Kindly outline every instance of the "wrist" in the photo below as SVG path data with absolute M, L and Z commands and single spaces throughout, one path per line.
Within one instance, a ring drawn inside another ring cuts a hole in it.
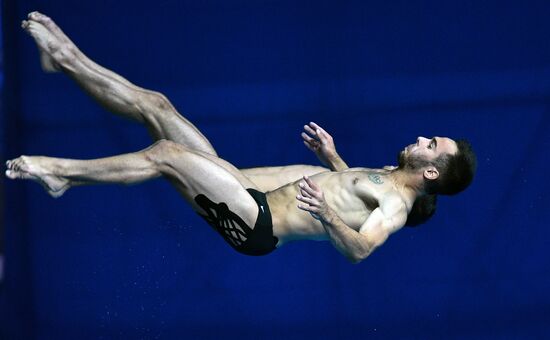
M 319 216 L 324 223 L 332 225 L 336 216 L 336 215 L 332 209 L 327 205 L 319 215 Z
M 333 163 L 339 161 L 340 158 L 337 152 L 335 151 L 333 152 L 327 153 L 327 155 L 326 157 L 329 162 Z

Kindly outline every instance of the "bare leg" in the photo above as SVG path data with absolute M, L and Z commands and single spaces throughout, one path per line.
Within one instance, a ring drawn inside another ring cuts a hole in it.
M 15 179 L 28 179 L 33 180 L 42 185 L 44 188 L 51 196 L 56 198 L 61 196 L 70 186 L 70 180 L 54 175 L 54 171 L 51 170 L 49 165 L 43 165 L 43 163 L 49 163 L 49 160 L 56 160 L 52 158 L 37 156 L 33 157 L 25 156 L 18 157 L 20 158 L 5 162 L 7 169 L 5 173 L 8 178 Z
M 72 78 L 93 98 L 108 110 L 135 121 L 144 123 L 155 140 L 168 139 L 183 145 L 191 149 L 215 155 L 215 151 L 210 143 L 195 126 L 179 114 L 165 96 L 160 93 L 144 89 L 134 85 L 119 75 L 100 66 L 85 56 L 50 18 L 38 12 L 33 12 L 28 15 L 28 20 L 22 22 L 22 26 L 34 39 L 40 51 L 42 67 L 47 72 L 63 71 Z
M 181 145 L 163 139 L 147 149 L 134 153 L 93 160 L 75 160 L 35 156 L 23 156 L 7 162 L 8 169 L 5 174 L 12 179 L 30 179 L 38 182 L 44 186 L 48 193 L 55 197 L 61 196 L 73 183 L 84 184 L 115 183 L 132 184 L 163 176 L 167 177 L 198 213 L 204 213 L 194 200 L 199 194 L 205 195 L 212 201 L 226 203 L 230 210 L 238 215 L 250 226 L 254 226 L 258 211 L 257 205 L 253 198 L 247 193 L 246 188 L 256 188 L 254 184 L 249 181 L 239 171 L 223 160 L 213 156 L 206 157 L 198 154 Z
M 43 69 L 47 72 L 55 72 L 62 71 L 72 78 L 93 98 L 108 110 L 125 117 L 145 124 L 155 140 L 168 139 L 196 151 L 211 155 L 217 155 L 211 144 L 193 124 L 179 114 L 166 97 L 157 92 L 146 90 L 134 85 L 119 75 L 95 63 L 82 53 L 77 47 L 49 17 L 37 12 L 31 12 L 27 21 L 23 21 L 22 26 L 34 39 L 39 49 Z M 302 169 L 282 167 L 275 168 L 263 168 L 245 169 L 241 172 L 253 181 L 263 191 L 270 191 L 290 182 L 300 179 L 303 175 L 312 175 L 325 169 Z M 77 184 L 73 181 L 71 187 Z

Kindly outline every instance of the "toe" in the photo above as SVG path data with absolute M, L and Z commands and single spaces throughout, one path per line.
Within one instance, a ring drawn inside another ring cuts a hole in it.
M 6 170 L 5 173 L 6 176 L 11 179 L 16 179 L 17 177 L 17 172 L 10 170 Z
M 28 19 L 32 20 L 36 20 L 39 16 L 40 13 L 37 11 L 33 11 L 28 14 Z
M 24 28 L 22 24 L 22 26 L 27 32 L 31 33 L 32 29 L 36 27 L 36 23 L 32 21 L 25 21 Z
M 21 156 L 20 158 L 19 158 L 15 161 L 14 168 L 13 170 L 17 171 L 21 171 L 22 166 L 23 164 Z
M 22 156 L 18 159 L 20 160 L 19 165 L 19 171 L 27 172 L 28 170 L 28 160 L 29 160 L 28 156 Z
M 15 159 L 12 163 L 11 170 L 15 171 L 19 171 L 21 160 L 22 159 L 19 158 Z
M 37 11 L 36 11 L 29 13 L 29 19 L 42 23 L 48 23 L 52 20 L 49 17 Z

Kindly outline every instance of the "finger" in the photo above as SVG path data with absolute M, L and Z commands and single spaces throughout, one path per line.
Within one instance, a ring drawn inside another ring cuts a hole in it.
M 314 122 L 313 121 L 308 124 L 312 127 L 312 128 L 316 130 L 320 128 L 320 126 Z
M 321 141 L 325 144 L 325 142 L 328 142 L 332 140 L 332 136 L 321 127 L 315 123 L 314 122 L 310 122 L 311 126 L 315 128 L 316 134 Z
M 304 176 L 304 179 L 310 188 L 312 188 L 314 191 L 319 192 L 321 191 L 319 187 L 307 176 Z
M 300 193 L 305 196 L 308 197 L 312 197 L 315 195 L 315 191 L 309 187 L 307 183 L 303 181 L 301 182 L 300 183 Z
M 304 125 L 304 130 L 306 130 L 310 135 L 315 136 L 316 136 L 316 131 L 309 126 L 308 125 Z
M 307 133 L 303 132 L 300 134 L 302 137 L 302 139 L 311 143 L 315 141 L 315 139 L 311 138 Z
M 304 132 L 302 132 L 301 135 L 304 140 L 310 143 L 315 143 L 316 141 L 316 140 L 308 135 Z
M 321 132 L 326 134 L 329 135 L 323 128 L 314 122 L 310 122 L 310 126 L 315 130 L 320 130 Z
M 317 141 L 311 138 L 304 133 L 303 132 L 302 139 L 303 137 L 303 141 L 310 150 L 315 151 L 318 149 L 320 143 Z
M 301 191 L 305 193 L 305 195 L 303 196 L 316 197 L 317 195 L 317 193 L 305 182 L 301 182 L 300 185 Z
M 317 136 L 320 142 L 324 145 L 326 145 L 328 141 L 327 135 L 322 130 L 318 129 L 315 131 L 317 132 Z
M 312 198 L 312 195 L 311 195 L 303 189 L 300 189 L 300 194 L 305 197 Z
M 310 150 L 314 152 L 316 151 L 315 147 L 313 146 L 309 143 L 305 141 L 303 141 L 304 145 Z
M 332 140 L 332 136 L 324 130 L 323 129 L 319 127 L 316 131 L 319 139 L 323 144 L 333 143 Z
M 302 210 L 307 211 L 309 212 L 308 207 L 306 205 L 302 204 L 298 204 L 297 207 Z
M 317 206 L 318 204 L 318 203 L 315 199 L 303 196 L 304 195 L 298 195 L 297 194 L 296 199 L 302 202 L 313 206 Z
M 305 211 L 312 213 L 317 213 L 318 211 L 318 209 L 314 207 L 310 206 L 306 204 L 301 203 L 297 205 L 298 208 Z

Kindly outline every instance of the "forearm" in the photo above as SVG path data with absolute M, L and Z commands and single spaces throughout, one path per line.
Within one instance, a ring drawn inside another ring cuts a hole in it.
M 354 230 L 344 223 L 340 217 L 330 208 L 325 215 L 320 218 L 320 220 L 329 237 L 331 242 L 335 248 L 353 263 L 358 263 L 369 255 L 373 249 L 369 244 L 367 237 Z
M 269 166 L 249 168 L 239 169 L 241 172 L 247 176 L 277 176 L 281 175 L 294 178 L 294 180 L 300 179 L 305 172 L 306 175 L 311 174 L 316 174 L 325 171 L 329 169 L 319 166 L 296 164 L 297 165 L 275 166 Z
M 326 202 L 324 195 L 319 186 L 306 176 L 304 176 L 304 181 L 299 184 L 299 194 L 295 197 L 299 201 L 298 208 L 309 212 L 317 219 L 321 222 L 334 247 L 352 262 L 357 263 L 366 258 L 376 248 L 376 243 L 372 242 L 369 237 L 354 230 L 347 225 Z
M 308 176 L 312 176 L 319 173 L 329 171 L 329 169 L 317 166 L 303 165 L 292 165 L 288 166 L 268 167 L 241 169 L 241 172 L 246 176 L 264 192 L 271 191 L 289 183 L 295 182 L 305 175 Z
M 333 171 L 343 171 L 349 168 L 348 166 L 342 158 L 335 151 L 335 153 L 332 157 L 328 157 L 327 160 L 328 164 L 326 165 Z

